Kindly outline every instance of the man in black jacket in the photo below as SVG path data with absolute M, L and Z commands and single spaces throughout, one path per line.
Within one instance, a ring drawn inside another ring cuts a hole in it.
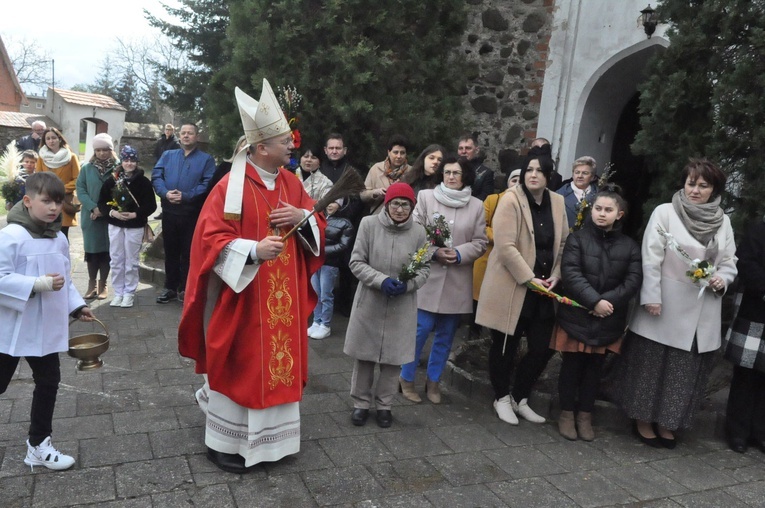
M 476 175 L 475 180 L 472 186 L 472 196 L 484 201 L 486 197 L 494 192 L 494 171 L 483 163 L 484 158 L 480 153 L 480 148 L 475 135 L 467 133 L 461 136 L 458 141 L 458 156 L 466 158 L 473 167 Z
M 42 137 L 47 127 L 45 123 L 39 120 L 32 123 L 31 127 L 32 131 L 29 135 L 23 136 L 16 141 L 16 146 L 20 153 L 26 150 L 32 150 L 38 153 L 42 138 Z
M 154 158 L 158 161 L 161 156 L 165 151 L 177 149 L 181 148 L 180 144 L 174 133 L 174 126 L 169 123 L 164 126 L 164 132 L 157 141 L 154 153 Z

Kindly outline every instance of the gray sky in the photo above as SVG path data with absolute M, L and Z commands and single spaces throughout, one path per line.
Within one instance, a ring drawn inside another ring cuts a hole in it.
M 80 83 L 88 84 L 93 82 L 98 70 L 98 65 L 116 46 L 117 37 L 124 39 L 150 37 L 157 33 L 144 18 L 143 9 L 147 9 L 155 15 L 162 17 L 165 13 L 160 3 L 176 5 L 175 0 L 130 0 L 123 2 L 107 2 L 92 0 L 37 0 L 30 2 L 19 0 L 2 0 L 0 20 L 0 35 L 8 47 L 8 39 L 19 41 L 25 38 L 36 43 L 55 60 L 55 71 L 56 87 L 67 88 Z

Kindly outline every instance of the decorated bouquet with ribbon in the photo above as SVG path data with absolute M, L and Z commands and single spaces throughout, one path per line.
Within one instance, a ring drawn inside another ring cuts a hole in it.
M 410 255 L 410 259 L 408 263 L 404 264 L 398 276 L 398 281 L 405 282 L 414 279 L 428 262 L 430 257 L 429 253 L 431 245 L 429 241 L 416 251 Z
M 445 216 L 438 212 L 434 212 L 432 216 L 432 222 L 427 222 L 422 224 L 426 231 L 427 237 L 431 244 L 437 247 L 444 247 L 451 248 L 453 244 L 450 222 L 446 220 Z
M 709 282 L 711 278 L 716 272 L 716 268 L 710 261 L 693 258 L 681 247 L 671 233 L 667 232 L 659 225 L 657 225 L 657 231 L 666 241 L 667 247 L 671 249 L 677 256 L 688 264 L 689 268 L 685 274 L 695 283 L 701 285 L 697 299 L 700 298 L 705 288 L 709 286 Z

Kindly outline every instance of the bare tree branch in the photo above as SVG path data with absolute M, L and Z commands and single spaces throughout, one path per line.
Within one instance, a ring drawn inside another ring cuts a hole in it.
M 51 82 L 51 58 L 49 53 L 38 46 L 33 40 L 26 37 L 18 40 L 8 37 L 6 40 L 6 47 L 8 51 L 10 59 L 15 71 L 18 79 L 23 88 L 30 87 L 35 87 L 46 88 Z

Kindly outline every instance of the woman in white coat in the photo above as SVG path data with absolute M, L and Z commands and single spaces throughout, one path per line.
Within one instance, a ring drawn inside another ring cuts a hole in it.
M 472 196 L 471 185 L 475 178 L 475 172 L 469 164 L 455 155 L 447 155 L 439 166 L 437 173 L 442 180 L 435 189 L 420 191 L 414 213 L 415 219 L 422 224 L 433 223 L 435 213 L 440 213 L 449 224 L 451 235 L 451 246 L 438 248 L 434 254 L 429 278 L 424 286 L 417 292 L 417 333 L 414 360 L 402 366 L 400 381 L 403 395 L 408 399 L 418 403 L 420 399 L 414 388 L 415 372 L 423 347 L 431 331 L 435 331 L 427 368 L 426 390 L 428 399 L 436 405 L 441 401 L 439 382 L 450 352 L 453 340 L 463 314 L 472 314 L 472 290 L 473 262 L 485 252 L 488 242 L 485 230 L 485 219 L 482 201 Z
M 720 207 L 720 195 L 725 188 L 726 175 L 713 163 L 704 159 L 690 159 L 682 174 L 683 188 L 676 192 L 671 202 L 658 206 L 651 215 L 643 240 L 642 253 L 644 278 L 640 294 L 640 305 L 630 323 L 616 386 L 617 397 L 625 413 L 635 421 L 634 432 L 641 441 L 649 446 L 675 448 L 674 430 L 690 427 L 695 413 L 703 399 L 714 352 L 721 346 L 721 318 L 722 296 L 737 274 L 734 237 L 729 219 Z M 695 282 L 685 273 L 690 270 L 689 263 L 675 252 L 667 236 L 659 231 L 667 232 L 691 258 L 709 261 L 717 270 L 703 282 Z

